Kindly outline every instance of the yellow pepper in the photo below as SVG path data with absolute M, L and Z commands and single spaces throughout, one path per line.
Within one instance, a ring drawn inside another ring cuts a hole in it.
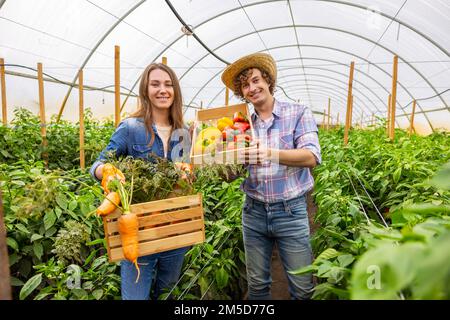
M 217 128 L 221 131 L 223 131 L 227 126 L 231 126 L 230 127 L 234 124 L 233 120 L 227 117 L 222 117 L 224 118 L 219 119 L 217 124 Z

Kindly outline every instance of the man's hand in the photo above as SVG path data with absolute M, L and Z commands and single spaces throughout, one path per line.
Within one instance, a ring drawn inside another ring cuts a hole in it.
M 254 147 L 256 144 L 256 148 L 246 148 L 242 155 L 239 155 L 245 164 L 256 164 L 258 165 L 265 164 L 270 161 L 274 161 L 275 159 L 276 150 L 269 148 L 267 148 L 261 144 L 259 140 L 255 140 L 250 143 L 250 147 Z

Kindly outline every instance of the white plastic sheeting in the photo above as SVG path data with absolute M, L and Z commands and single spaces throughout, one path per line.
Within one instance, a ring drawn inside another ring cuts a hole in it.
M 431 132 L 431 128 L 450 128 L 449 98 L 450 91 L 437 95 L 450 88 L 450 2 L 443 0 L 381 0 L 377 1 L 303 0 L 271 0 L 261 1 L 233 0 L 174 0 L 170 1 L 156 0 L 0 0 L 0 57 L 5 58 L 8 116 L 11 120 L 14 107 L 24 106 L 38 113 L 38 81 L 20 75 L 36 76 L 36 64 L 42 62 L 45 73 L 59 81 L 76 84 L 78 69 L 83 68 L 85 86 L 114 90 L 114 45 L 121 47 L 121 69 L 122 103 L 130 92 L 137 93 L 140 74 L 148 64 L 165 56 L 181 80 L 187 120 L 192 119 L 198 106 L 213 107 L 223 105 L 225 92 L 220 76 L 226 64 L 244 55 L 258 51 L 270 53 L 277 61 L 279 74 L 276 98 L 304 102 L 315 111 L 319 124 L 330 97 L 332 122 L 340 113 L 340 123 L 344 121 L 350 61 L 355 61 L 354 102 L 354 120 L 370 123 L 372 115 L 385 116 L 392 83 L 392 63 L 395 53 L 399 58 L 397 104 L 397 124 L 403 127 L 408 127 L 413 98 L 418 100 L 416 120 L 417 126 L 423 133 Z M 114 113 L 114 94 L 103 91 L 85 91 L 85 104 L 100 118 L 110 116 Z M 71 86 L 66 84 L 45 81 L 46 115 L 57 114 Z M 75 87 L 70 93 L 62 117 L 76 121 L 78 114 L 78 91 Z M 192 28 L 200 43 L 192 36 L 183 35 L 180 19 Z M 125 112 L 132 112 L 136 107 L 136 97 L 126 99 Z M 231 97 L 230 103 L 239 102 L 235 97 Z

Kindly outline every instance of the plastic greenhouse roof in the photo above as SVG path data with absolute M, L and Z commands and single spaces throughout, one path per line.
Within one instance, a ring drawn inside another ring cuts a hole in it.
M 376 1 L 360 0 L 347 1 L 333 0 L 268 0 L 264 1 L 242 0 L 174 0 L 170 1 L 156 0 L 0 0 L 0 58 L 5 58 L 8 119 L 12 119 L 14 106 L 25 106 L 37 114 L 39 110 L 36 74 L 37 63 L 41 62 L 48 79 L 45 83 L 46 117 L 57 114 L 67 95 L 63 118 L 76 121 L 78 116 L 78 90 L 69 85 L 77 83 L 78 69 L 83 68 L 85 86 L 103 90 L 90 90 L 84 93 L 85 106 L 91 107 L 95 117 L 100 118 L 114 114 L 114 45 L 120 46 L 122 99 L 125 113 L 136 109 L 136 94 L 141 72 L 148 64 L 165 56 L 181 80 L 186 120 L 193 119 L 197 108 L 201 105 L 205 108 L 220 106 L 225 102 L 225 89 L 219 77 L 227 64 L 244 55 L 258 51 L 270 53 L 277 62 L 278 74 L 276 98 L 298 101 L 312 107 L 320 124 L 330 97 L 333 121 L 340 113 L 340 122 L 344 122 L 350 62 L 355 61 L 353 120 L 369 122 L 373 113 L 385 118 L 392 82 L 393 56 L 398 54 L 397 125 L 407 128 L 412 110 L 412 100 L 417 99 L 415 122 L 417 128 L 426 133 L 433 129 L 450 127 L 449 101 L 450 97 L 450 2 L 445 0 L 380 0 Z M 194 34 L 187 35 L 181 31 L 184 23 Z M 233 96 L 229 99 L 231 104 L 241 102 Z

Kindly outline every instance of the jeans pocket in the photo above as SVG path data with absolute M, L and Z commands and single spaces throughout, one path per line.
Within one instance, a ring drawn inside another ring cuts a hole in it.
M 291 201 L 288 205 L 290 210 L 289 210 L 291 215 L 296 217 L 303 218 L 307 217 L 307 208 L 306 197 L 302 196 L 295 200 L 296 201 Z

